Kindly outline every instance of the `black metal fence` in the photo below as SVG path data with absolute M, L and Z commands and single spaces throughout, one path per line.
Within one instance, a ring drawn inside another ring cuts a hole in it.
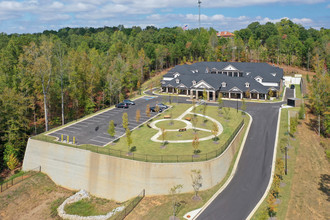
M 145 196 L 145 190 L 141 190 L 143 191 L 127 205 L 123 211 L 122 211 L 117 215 L 116 215 L 114 219 L 117 220 L 121 220 L 125 218 L 138 204 Z
M 226 150 L 229 145 L 237 134 L 244 124 L 244 118 L 240 123 L 225 143 L 220 147 L 214 151 L 202 154 L 190 155 L 154 155 L 142 154 L 131 152 L 129 153 L 126 151 L 112 149 L 108 147 L 99 147 L 92 145 L 79 146 L 69 145 L 69 146 L 87 150 L 98 153 L 103 154 L 134 160 L 147 162 L 164 163 L 192 162 L 204 161 L 212 159 L 217 157 Z
M 1 184 L 0 185 L 0 193 L 21 182 L 24 180 L 33 176 L 40 172 L 41 172 L 41 166 L 40 166 L 36 168 L 24 173 L 21 175 L 6 181 L 5 181 Z

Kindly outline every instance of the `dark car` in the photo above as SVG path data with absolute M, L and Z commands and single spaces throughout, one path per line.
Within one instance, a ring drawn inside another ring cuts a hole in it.
M 124 100 L 123 103 L 125 103 L 129 105 L 135 105 L 135 102 L 130 100 Z
M 168 106 L 162 103 L 159 103 L 155 105 L 158 106 L 163 109 L 167 109 L 168 107 Z
M 162 112 L 163 110 L 163 108 L 158 107 L 158 109 L 157 108 L 155 105 L 154 107 L 150 107 L 150 111 L 153 112 L 157 112 L 157 109 L 158 111 L 158 112 Z
M 120 103 L 115 106 L 118 108 L 128 108 L 128 104 L 124 103 Z
M 291 89 L 295 89 L 295 85 L 291 85 L 290 89 L 291 87 Z

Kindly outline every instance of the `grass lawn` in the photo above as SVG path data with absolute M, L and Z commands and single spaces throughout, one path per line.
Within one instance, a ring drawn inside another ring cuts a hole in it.
M 137 151 L 133 152 L 138 154 L 159 155 L 192 155 L 194 150 L 191 143 L 170 143 L 166 145 L 166 148 L 160 150 L 161 143 L 155 143 L 149 139 L 159 131 L 156 130 L 143 125 L 140 129 L 132 130 L 132 138 L 133 142 L 131 146 L 135 146 Z M 222 124 L 224 129 L 222 134 L 219 135 L 219 141 L 215 144 L 213 140 L 201 141 L 199 145 L 199 149 L 201 152 L 201 154 L 209 153 L 214 151 L 222 147 L 243 119 L 241 112 L 236 112 L 233 108 L 229 112 L 230 119 L 226 120 L 218 115 L 218 108 L 215 106 L 208 106 L 206 113 L 209 116 L 217 120 Z M 107 148 L 124 151 L 128 151 L 127 141 L 126 143 L 126 137 L 122 137 L 115 145 L 110 145 L 105 147 Z M 173 115 L 179 116 L 187 109 L 192 105 L 186 104 L 178 104 L 173 107 Z M 163 118 L 163 114 L 168 114 L 168 110 L 160 115 L 159 118 Z M 196 108 L 196 113 L 199 113 L 201 107 L 200 106 Z M 180 134 L 184 135 L 188 134 L 188 131 L 184 132 L 180 132 Z M 157 121 L 157 118 L 153 119 Z M 175 132 L 173 135 L 176 136 Z
M 181 121 L 174 120 L 170 120 L 169 118 L 169 120 L 157 122 L 155 125 L 156 126 L 159 128 L 173 129 L 177 129 L 184 128 L 188 125 L 187 124 Z
M 298 98 L 302 99 L 302 97 L 301 88 L 299 84 L 295 84 L 295 92 L 296 98 Z
M 213 122 L 210 120 L 204 117 L 199 116 L 195 116 L 197 117 L 197 122 L 196 127 L 199 128 L 211 130 L 213 129 Z M 183 118 L 189 117 L 193 118 L 193 114 L 188 114 Z
M 170 131 L 166 132 L 166 140 L 192 140 L 197 134 L 198 139 L 206 137 L 213 135 L 211 134 L 213 133 L 204 131 L 196 130 L 196 134 L 195 133 L 193 129 L 190 129 L 184 132 L 172 131 Z M 158 137 L 158 140 L 162 140 L 160 135 L 160 137 Z
M 115 201 L 104 199 L 98 198 L 93 196 L 92 195 L 90 199 L 85 199 L 66 205 L 64 209 L 67 214 L 83 216 L 88 216 L 105 215 L 109 212 L 110 212 L 114 209 L 120 206 L 125 206 L 124 204 L 118 205 Z M 129 202 L 125 202 L 126 204 Z

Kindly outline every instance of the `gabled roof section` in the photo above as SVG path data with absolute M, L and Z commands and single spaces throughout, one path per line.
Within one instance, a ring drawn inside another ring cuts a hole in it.
M 178 85 L 177 88 L 187 88 L 187 86 L 182 83 Z
M 215 88 L 203 80 L 201 80 L 197 83 L 196 84 L 196 85 L 192 87 L 197 88 L 213 89 Z
M 241 90 L 235 86 L 228 91 L 235 91 L 242 92 L 242 90 Z
M 225 71 L 237 71 L 239 70 L 232 65 L 229 65 L 227 66 L 221 70 Z

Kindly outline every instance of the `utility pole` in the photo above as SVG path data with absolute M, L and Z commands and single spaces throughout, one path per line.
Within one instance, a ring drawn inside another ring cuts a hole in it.
M 199 31 L 201 27 L 200 13 L 201 2 L 202 3 L 200 0 L 198 0 L 199 14 Z

